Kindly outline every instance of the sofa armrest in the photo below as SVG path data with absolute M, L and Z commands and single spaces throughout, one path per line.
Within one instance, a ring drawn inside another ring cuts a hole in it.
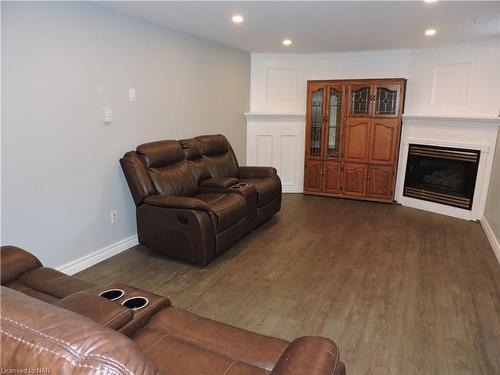
M 1 268 L 0 272 L 1 278 L 1 284 L 4 285 L 17 279 L 23 274 L 36 268 L 42 267 L 41 262 L 32 254 L 20 248 L 13 246 L 2 246 L 0 249 L 0 262 Z
M 301 375 L 305 374 L 312 375 L 345 375 L 345 368 L 340 360 L 338 348 L 334 342 L 322 337 L 305 336 L 297 339 L 292 342 L 282 354 L 272 371 L 270 375 Z
M 117 330 L 133 319 L 133 312 L 126 307 L 108 300 L 95 294 L 89 292 L 81 291 L 70 295 L 56 302 L 55 305 L 74 312 L 101 324 Z
M 239 182 L 237 178 L 231 177 L 214 177 L 216 178 L 211 178 L 201 181 L 200 185 L 203 187 L 220 188 L 227 188 L 236 184 Z
M 194 210 L 202 210 L 211 213 L 212 211 L 208 205 L 203 201 L 195 198 L 178 196 L 173 196 L 154 195 L 147 197 L 144 201 L 145 203 L 150 205 L 163 207 L 170 208 L 189 209 Z
M 242 178 L 258 178 L 273 177 L 277 176 L 277 171 L 274 167 L 252 166 L 246 166 L 242 167 L 239 167 L 239 177 Z

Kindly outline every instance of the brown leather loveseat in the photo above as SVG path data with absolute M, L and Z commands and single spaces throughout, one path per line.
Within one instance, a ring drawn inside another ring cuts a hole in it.
M 42 266 L 34 256 L 16 247 L 2 247 L 1 252 L 2 274 L 8 275 L 6 284 L 2 278 L 0 319 L 1 325 L 1 369 L 8 369 L 37 369 L 55 374 L 120 374 L 231 375 L 345 375 L 345 368 L 339 358 L 338 348 L 331 340 L 320 337 L 302 337 L 291 342 L 258 334 L 200 317 L 180 308 L 173 307 L 167 298 L 123 284 L 101 288 Z M 127 304 L 130 300 L 142 298 L 148 301 L 142 306 Z M 105 298 L 99 296 L 117 290 L 124 293 L 121 297 L 109 296 Z M 53 289 L 56 277 L 63 277 L 58 289 Z M 34 281 L 28 276 L 35 273 L 40 276 Z M 25 288 L 20 285 L 26 282 L 31 286 Z
M 152 249 L 177 258 L 204 265 L 225 251 L 248 232 L 271 217 L 281 209 L 281 182 L 274 168 L 268 167 L 240 167 L 231 146 L 223 135 L 208 135 L 179 141 L 169 140 L 148 143 L 138 146 L 136 150 L 127 152 L 120 161 L 135 203 L 137 207 L 136 211 L 139 242 Z

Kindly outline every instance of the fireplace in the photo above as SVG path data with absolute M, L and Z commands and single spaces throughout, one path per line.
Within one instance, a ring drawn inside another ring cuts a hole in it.
M 403 192 L 404 196 L 447 205 L 464 209 L 471 210 L 472 207 L 480 156 L 480 150 L 441 147 L 416 144 L 409 144 L 407 164 Z

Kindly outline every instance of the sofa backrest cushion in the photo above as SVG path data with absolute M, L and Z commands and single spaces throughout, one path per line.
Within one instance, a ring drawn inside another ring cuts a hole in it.
M 141 159 L 136 151 L 131 151 L 126 153 L 122 159 L 120 159 L 120 163 L 124 172 L 126 179 L 136 206 L 140 205 L 146 197 L 156 194 L 156 190 L 146 168 L 144 161 Z
M 176 163 L 184 159 L 184 154 L 180 142 L 173 140 L 162 140 L 143 144 L 138 146 L 136 150 L 139 155 L 143 158 L 147 168 L 165 167 Z
M 22 293 L 2 286 L 0 292 L 2 302 L 0 318 L 1 322 L 1 347 L 2 352 L 0 364 L 2 368 L 33 368 L 50 369 L 52 373 L 63 374 L 83 374 L 96 373 L 121 375 L 148 374 L 157 374 L 158 370 L 152 362 L 136 344 L 125 336 L 78 314 L 33 298 Z
M 195 138 L 199 143 L 204 159 L 205 164 L 212 178 L 217 177 L 238 177 L 238 164 L 234 153 L 227 139 L 223 135 L 217 134 L 219 135 L 207 135 L 196 137 Z
M 184 139 L 179 141 L 182 147 L 186 159 L 193 172 L 198 183 L 211 177 L 210 173 L 208 169 L 206 158 L 203 156 L 199 142 L 193 138 L 189 139 Z
M 136 151 L 144 162 L 157 194 L 169 196 L 171 195 L 182 196 L 190 196 L 197 193 L 199 189 L 198 183 L 185 158 L 181 145 L 178 141 L 168 140 L 163 141 L 153 142 L 138 146 Z
M 184 155 L 187 160 L 197 160 L 202 158 L 202 153 L 201 149 L 200 144 L 198 141 L 193 138 L 189 138 L 191 139 L 183 139 L 178 141 L 181 145 Z

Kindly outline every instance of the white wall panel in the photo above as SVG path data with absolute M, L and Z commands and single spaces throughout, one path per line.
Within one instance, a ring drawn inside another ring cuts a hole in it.
M 290 113 L 304 113 L 306 96 L 305 87 L 305 83 L 309 76 L 310 63 L 308 55 L 300 54 L 286 54 L 282 55 L 276 54 L 252 54 L 251 73 L 251 87 L 250 91 L 251 99 L 251 112 Z
M 471 65 L 470 61 L 465 63 L 457 63 L 439 64 L 434 67 L 434 73 L 431 97 L 431 105 L 456 106 L 463 106 L 467 104 L 468 98 L 468 91 L 471 75 Z
M 257 153 L 256 157 L 257 161 L 256 164 L 260 166 L 273 165 L 273 134 L 257 134 Z
M 413 115 L 489 116 L 497 116 L 500 109 L 500 39 L 478 43 L 463 44 L 434 48 L 414 50 L 412 67 L 407 86 L 405 113 Z
M 297 68 L 277 68 L 269 67 L 267 70 L 266 82 L 267 84 L 266 101 L 295 101 L 297 96 Z
M 302 192 L 303 188 L 304 139 L 305 125 L 304 116 L 282 115 L 256 114 L 246 114 L 247 120 L 247 165 L 272 166 L 276 168 L 282 181 L 283 192 L 293 193 Z
M 299 136 L 296 134 L 280 134 L 280 163 L 279 161 L 282 182 L 283 186 L 292 187 L 297 186 L 299 182 L 297 179 L 297 166 L 296 157 L 298 150 L 298 140 Z M 302 147 L 302 144 L 299 146 Z

